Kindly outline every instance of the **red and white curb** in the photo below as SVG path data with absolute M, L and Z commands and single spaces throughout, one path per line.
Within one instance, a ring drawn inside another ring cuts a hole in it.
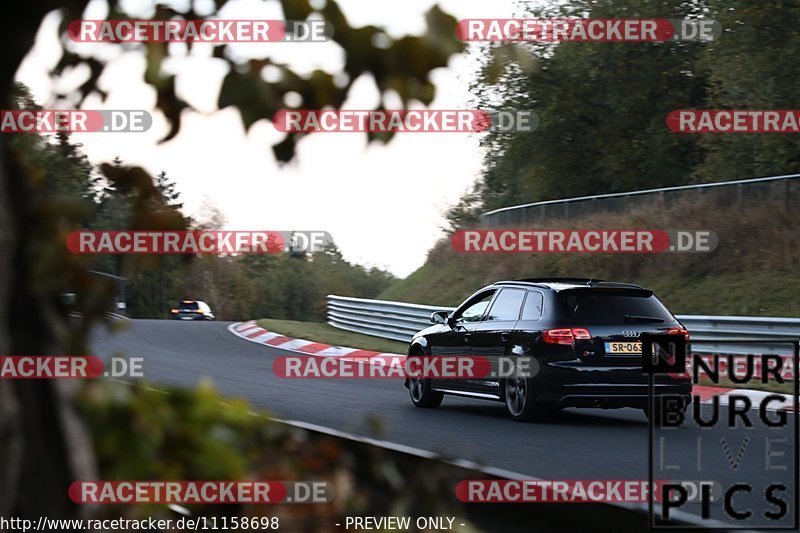
M 306 355 L 341 358 L 348 360 L 369 361 L 370 364 L 385 366 L 401 366 L 406 357 L 405 355 L 365 350 L 355 348 L 335 346 L 323 343 L 288 337 L 265 329 L 257 325 L 255 321 L 250 321 L 239 323 L 234 323 L 228 327 L 229 331 L 243 339 L 253 342 L 266 345 L 284 350 L 292 351 Z
M 386 353 L 332 345 L 288 337 L 265 329 L 257 325 L 255 321 L 250 321 L 232 324 L 228 327 L 229 331 L 245 340 L 307 355 L 342 358 L 348 360 L 369 361 L 370 364 L 385 366 L 402 366 L 405 355 Z M 770 405 L 769 410 L 793 410 L 794 405 L 792 395 L 747 389 L 734 389 L 714 386 L 694 385 L 693 394 L 698 395 L 703 403 L 711 403 L 713 397 L 718 396 L 720 405 L 728 406 L 731 395 L 744 396 L 749 398 L 754 409 L 757 409 L 763 399 L 768 396 L 782 396 L 785 400 L 784 406 L 774 408 Z

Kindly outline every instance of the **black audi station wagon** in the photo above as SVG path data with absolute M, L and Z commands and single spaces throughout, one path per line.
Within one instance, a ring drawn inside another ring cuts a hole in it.
M 688 332 L 650 290 L 637 285 L 579 278 L 533 278 L 514 281 L 501 281 L 481 289 L 468 298 L 454 312 L 440 311 L 431 314 L 433 325 L 417 333 L 411 340 L 408 357 L 482 356 L 489 360 L 523 357 L 534 363 L 535 372 L 504 377 L 459 379 L 437 379 L 431 376 L 411 377 L 404 380 L 412 401 L 418 407 L 438 407 L 446 394 L 504 402 L 510 418 L 523 421 L 540 419 L 565 407 L 608 408 L 633 407 L 643 409 L 649 417 L 649 376 L 642 371 L 642 334 L 649 333 L 681 335 L 688 339 Z M 691 400 L 692 383 L 687 375 L 657 375 L 654 387 L 655 395 L 666 394 L 680 398 L 685 408 Z

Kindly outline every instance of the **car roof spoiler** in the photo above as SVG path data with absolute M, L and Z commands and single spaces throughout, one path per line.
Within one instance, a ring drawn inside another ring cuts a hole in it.
M 525 283 L 533 284 L 542 283 L 558 283 L 579 285 L 583 285 L 594 288 L 627 289 L 648 290 L 638 285 L 618 282 L 608 282 L 600 279 L 590 278 L 562 277 L 540 277 L 536 278 L 527 278 L 510 281 L 502 281 L 495 283 L 498 285 L 503 285 Z
M 516 280 L 518 282 L 528 282 L 535 283 L 539 282 L 566 283 L 591 284 L 605 281 L 604 280 L 593 278 L 569 277 L 536 277 L 534 278 L 527 278 Z

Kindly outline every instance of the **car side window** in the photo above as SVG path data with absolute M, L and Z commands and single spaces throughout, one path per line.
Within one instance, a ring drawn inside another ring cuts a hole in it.
M 538 320 L 542 317 L 543 301 L 543 295 L 537 291 L 528 291 L 523 307 L 522 320 Z
M 459 314 L 455 316 L 455 323 L 469 323 L 478 322 L 482 320 L 485 311 L 491 301 L 495 291 L 490 291 L 472 303 Z
M 519 319 L 521 308 L 526 291 L 521 289 L 503 289 L 495 300 L 488 314 L 485 319 L 487 321 L 515 321 Z

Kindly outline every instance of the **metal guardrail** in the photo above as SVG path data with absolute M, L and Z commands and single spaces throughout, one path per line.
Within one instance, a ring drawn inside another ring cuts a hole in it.
M 797 342 L 800 338 L 800 319 L 796 318 L 692 315 L 677 315 L 677 317 L 690 333 L 692 349 L 699 353 L 764 354 L 792 355 L 793 350 L 789 342 Z M 783 339 L 788 341 L 786 345 L 749 343 L 739 345 L 729 342 L 737 339 L 760 340 L 768 339 L 772 340 Z M 728 342 L 721 344 L 713 342 L 723 338 Z
M 455 308 L 429 306 L 399 302 L 365 299 L 327 295 L 327 309 L 328 323 L 332 326 L 360 333 L 405 342 L 409 342 L 415 333 L 431 325 L 430 318 L 432 312 L 446 310 L 450 312 Z
M 773 344 L 750 343 L 738 345 L 727 342 L 723 345 L 713 343 L 717 340 L 746 339 L 750 340 L 777 339 L 796 341 L 800 338 L 800 318 L 783 318 L 689 315 L 676 316 L 690 332 L 693 350 L 700 353 L 725 353 L 738 354 L 755 353 L 760 354 L 773 353 L 788 355 L 792 353 L 791 345 L 781 346 Z M 453 311 L 453 307 L 442 307 L 328 295 L 327 300 L 328 323 L 337 328 L 408 343 L 415 333 L 431 325 L 430 316 L 434 311 Z
M 710 197 L 722 204 L 744 207 L 748 204 L 757 203 L 761 206 L 766 199 L 782 204 L 786 210 L 792 208 L 792 197 L 797 198 L 800 193 L 800 174 L 787 175 L 670 187 L 560 199 L 499 208 L 482 214 L 482 226 L 493 227 L 539 222 L 549 219 L 564 219 L 598 212 L 623 211 L 637 208 L 663 208 L 670 203 L 683 200 Z

